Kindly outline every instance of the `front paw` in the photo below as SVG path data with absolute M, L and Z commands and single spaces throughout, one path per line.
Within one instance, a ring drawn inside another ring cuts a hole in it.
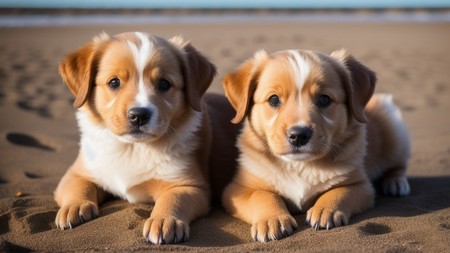
M 323 207 L 318 207 L 314 206 L 308 210 L 306 218 L 306 223 L 316 230 L 323 229 L 330 229 L 334 227 L 343 226 L 348 224 L 349 216 L 343 212 L 338 210 L 334 210 L 329 208 Z
M 275 216 L 260 220 L 256 222 L 252 225 L 251 231 L 252 237 L 255 241 L 266 242 L 281 239 L 290 235 L 291 235 L 294 230 L 298 227 L 297 223 L 291 215 L 287 214 L 285 215 Z
M 147 219 L 144 225 L 143 231 L 143 235 L 145 239 L 149 242 L 153 244 L 166 244 L 179 243 L 187 241 L 189 237 L 189 224 L 181 220 L 174 217 L 167 217 L 163 218 L 151 218 Z
M 98 207 L 94 202 L 90 201 L 80 201 L 82 202 L 73 203 L 66 205 L 62 206 L 59 210 L 56 217 L 55 221 L 57 228 L 62 230 L 72 228 L 80 224 L 85 222 L 96 218 L 99 214 Z

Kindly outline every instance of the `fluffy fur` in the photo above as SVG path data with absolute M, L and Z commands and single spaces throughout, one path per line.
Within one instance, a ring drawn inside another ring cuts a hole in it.
M 220 146 L 212 142 L 213 135 L 222 133 L 220 129 L 211 129 L 211 127 L 230 127 L 225 117 L 232 117 L 232 109 L 223 96 L 214 95 L 215 106 L 224 113 L 211 119 L 207 113 L 210 109 L 202 98 L 216 72 L 215 67 L 190 44 L 180 37 L 167 40 L 143 33 L 136 32 L 120 34 L 113 37 L 103 34 L 81 48 L 66 56 L 60 65 L 60 74 L 75 97 L 74 105 L 81 134 L 80 151 L 76 160 L 61 180 L 55 192 L 55 199 L 60 207 L 56 219 L 57 227 L 63 229 L 71 228 L 99 216 L 98 206 L 109 193 L 133 203 L 155 203 L 154 207 L 143 228 L 143 236 L 150 242 L 155 244 L 183 242 L 189 237 L 189 222 L 207 213 L 209 205 L 208 167 L 215 166 L 215 158 L 209 156 L 212 149 Z M 233 146 L 224 142 L 222 148 L 229 148 L 232 157 Z M 236 135 L 237 129 L 232 127 L 225 132 Z
M 223 204 L 232 215 L 252 224 L 251 233 L 255 240 L 265 242 L 282 238 L 291 234 L 298 225 L 291 214 L 301 211 L 307 212 L 306 222 L 315 229 L 327 229 L 348 224 L 350 217 L 372 206 L 374 202 L 374 190 L 369 180 L 380 180 L 384 194 L 402 197 L 410 192 L 406 176 L 406 168 L 410 153 L 409 139 L 399 111 L 389 95 L 379 95 L 372 97 L 376 80 L 374 73 L 343 50 L 333 52 L 330 56 L 313 51 L 289 50 L 268 55 L 265 51 L 257 52 L 253 58 L 246 61 L 235 71 L 226 75 L 223 82 L 226 95 L 236 111 L 233 122 L 238 123 L 244 120 L 244 127 L 237 143 L 240 153 L 238 173 L 223 194 Z

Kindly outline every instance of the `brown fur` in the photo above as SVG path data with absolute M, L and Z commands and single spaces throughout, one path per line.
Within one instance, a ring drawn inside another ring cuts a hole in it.
M 181 160 L 186 167 L 182 177 L 177 179 L 153 178 L 130 187 L 126 193 L 134 202 L 151 203 L 155 204 L 150 216 L 144 224 L 143 235 L 151 243 L 175 243 L 185 241 L 189 236 L 189 223 L 208 212 L 210 206 L 209 167 L 217 168 L 219 175 L 229 163 L 222 164 L 209 154 L 226 150 L 225 157 L 235 160 L 236 153 L 234 145 L 229 141 L 235 139 L 237 127 L 228 122 L 233 109 L 223 96 L 214 96 L 216 110 L 227 112 L 223 114 L 208 114 L 212 107 L 202 99 L 215 74 L 215 67 L 190 44 L 178 36 L 169 41 L 153 36 L 154 52 L 143 71 L 146 86 L 150 92 L 148 96 L 152 103 L 160 111 L 156 126 L 161 122 L 168 122 L 167 130 L 158 130 L 150 140 L 139 144 L 119 144 L 123 152 L 114 155 L 126 161 L 127 157 L 137 157 L 141 162 L 149 161 L 149 167 L 153 158 L 133 155 L 143 148 L 150 150 L 160 150 L 172 142 L 176 132 L 182 132 L 197 111 L 203 111 L 200 124 L 192 138 L 182 149 L 189 149 L 193 144 L 193 151 L 189 156 L 172 158 Z M 138 91 L 138 77 L 137 68 L 128 44 L 129 40 L 140 47 L 142 41 L 132 33 L 124 33 L 111 38 L 106 35 L 101 35 L 85 46 L 65 57 L 60 66 L 61 75 L 75 97 L 74 107 L 88 114 L 88 124 L 103 129 L 111 131 L 114 135 L 121 136 L 131 132 L 127 117 L 127 110 L 132 107 Z M 88 162 L 86 147 L 82 144 L 78 157 L 61 180 L 55 192 L 55 199 L 60 207 L 55 222 L 60 229 L 71 228 L 94 218 L 99 215 L 98 207 L 109 194 L 93 175 Z M 157 82 L 161 77 L 169 80 L 172 86 L 167 92 L 161 93 L 155 92 Z M 120 89 L 115 90 L 107 85 L 111 78 L 119 78 L 121 82 Z M 214 144 L 215 135 L 227 141 L 220 145 Z M 235 134 L 227 137 L 220 137 L 222 133 Z M 81 124 L 86 124 L 85 119 L 79 119 Z M 166 155 L 174 155 L 170 149 Z M 109 143 L 104 143 L 104 148 L 108 148 Z M 133 168 L 118 168 L 123 171 Z M 222 132 L 221 127 L 229 128 Z M 158 168 L 150 168 L 149 172 Z M 226 155 L 230 151 L 231 157 Z M 170 107 L 165 104 L 170 102 Z
M 410 192 L 405 177 L 406 165 L 409 154 L 409 143 L 402 121 L 388 113 L 397 108 L 391 103 L 376 103 L 381 97 L 374 97 L 365 111 L 366 106 L 373 94 L 376 79 L 374 73 L 343 50 L 328 55 L 307 51 L 297 52 L 310 66 L 300 90 L 297 81 L 298 76 L 290 63 L 295 60 L 290 51 L 284 51 L 269 55 L 264 52 L 259 52 L 235 71 L 225 76 L 223 83 L 226 94 L 236 111 L 235 124 L 246 118 L 238 143 L 241 154 L 238 173 L 223 195 L 223 204 L 231 214 L 251 224 L 253 239 L 260 241 L 268 241 L 282 238 L 292 233 L 297 225 L 290 212 L 307 211 L 307 222 L 315 229 L 346 225 L 350 217 L 372 206 L 374 201 L 374 192 L 367 176 L 374 180 L 381 177 L 385 184 L 386 194 L 403 195 Z M 294 149 L 287 139 L 287 130 L 300 123 L 312 130 L 313 134 L 307 144 Z M 317 106 L 318 97 L 323 94 L 330 96 L 331 104 L 323 108 Z M 281 104 L 275 108 L 269 104 L 269 98 L 275 94 L 280 98 Z M 367 140 L 370 144 L 366 156 Z M 365 123 L 369 121 L 367 131 Z

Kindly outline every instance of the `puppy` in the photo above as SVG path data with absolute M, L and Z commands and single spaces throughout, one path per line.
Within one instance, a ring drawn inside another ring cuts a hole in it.
M 372 97 L 376 80 L 375 74 L 344 50 L 333 52 L 330 56 L 317 52 L 288 50 L 269 55 L 263 51 L 257 52 L 253 58 L 245 62 L 235 71 L 225 76 L 223 82 L 226 95 L 237 112 L 232 122 L 237 123 L 247 118 L 237 144 L 240 151 L 238 172 L 223 194 L 223 205 L 233 216 L 252 224 L 251 233 L 254 240 L 265 242 L 282 238 L 291 234 L 297 226 L 296 220 L 289 214 L 307 210 L 306 223 L 316 229 L 327 229 L 348 224 L 350 217 L 372 206 L 374 202 L 374 190 L 369 180 L 380 180 L 385 194 L 395 196 L 406 196 L 410 190 L 405 174 L 410 153 L 409 139 L 399 111 L 389 95 L 380 95 Z
M 119 34 L 113 37 L 104 34 L 97 37 L 91 42 L 67 56 L 60 65 L 60 74 L 75 97 L 74 105 L 81 134 L 80 152 L 76 160 L 61 180 L 55 192 L 55 200 L 60 207 L 56 219 L 56 226 L 61 229 L 72 228 L 100 215 L 98 207 L 109 193 L 133 203 L 154 203 L 154 207 L 143 228 L 143 236 L 152 244 L 177 243 L 185 241 L 189 236 L 189 223 L 208 212 L 210 191 L 207 181 L 207 172 L 212 135 L 207 110 L 203 110 L 206 106 L 202 101 L 202 96 L 210 85 L 216 73 L 215 67 L 189 43 L 178 36 L 169 40 L 139 32 Z

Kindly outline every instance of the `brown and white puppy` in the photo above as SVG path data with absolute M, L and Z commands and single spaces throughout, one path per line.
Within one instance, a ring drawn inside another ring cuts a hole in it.
M 216 73 L 215 67 L 189 43 L 178 36 L 169 40 L 139 32 L 119 34 L 113 37 L 104 34 L 65 57 L 60 66 L 60 74 L 75 96 L 74 105 L 81 133 L 80 151 L 76 160 L 61 180 L 55 192 L 55 200 L 60 207 L 56 219 L 56 226 L 61 229 L 72 228 L 99 215 L 99 205 L 109 193 L 133 203 L 154 203 L 154 207 L 143 228 L 143 235 L 150 242 L 155 244 L 183 242 L 189 235 L 189 223 L 208 212 L 210 191 L 207 181 L 208 162 L 211 145 L 211 131 L 206 107 L 201 98 L 211 83 Z
M 372 206 L 374 202 L 374 190 L 369 180 L 380 179 L 383 185 L 384 193 L 388 195 L 401 196 L 409 194 L 410 189 L 405 175 L 410 152 L 409 139 L 399 111 L 389 95 L 380 95 L 372 97 L 376 80 L 375 74 L 342 49 L 329 55 L 310 51 L 288 50 L 269 55 L 263 51 L 258 52 L 235 71 L 225 76 L 223 83 L 226 95 L 237 112 L 233 122 L 237 123 L 247 118 L 237 144 L 240 151 L 239 168 L 237 174 L 224 193 L 223 204 L 232 215 L 252 224 L 251 233 L 255 240 L 264 242 L 279 239 L 291 234 L 298 225 L 290 213 L 307 210 L 306 222 L 315 229 L 330 228 L 348 224 L 350 217 Z

